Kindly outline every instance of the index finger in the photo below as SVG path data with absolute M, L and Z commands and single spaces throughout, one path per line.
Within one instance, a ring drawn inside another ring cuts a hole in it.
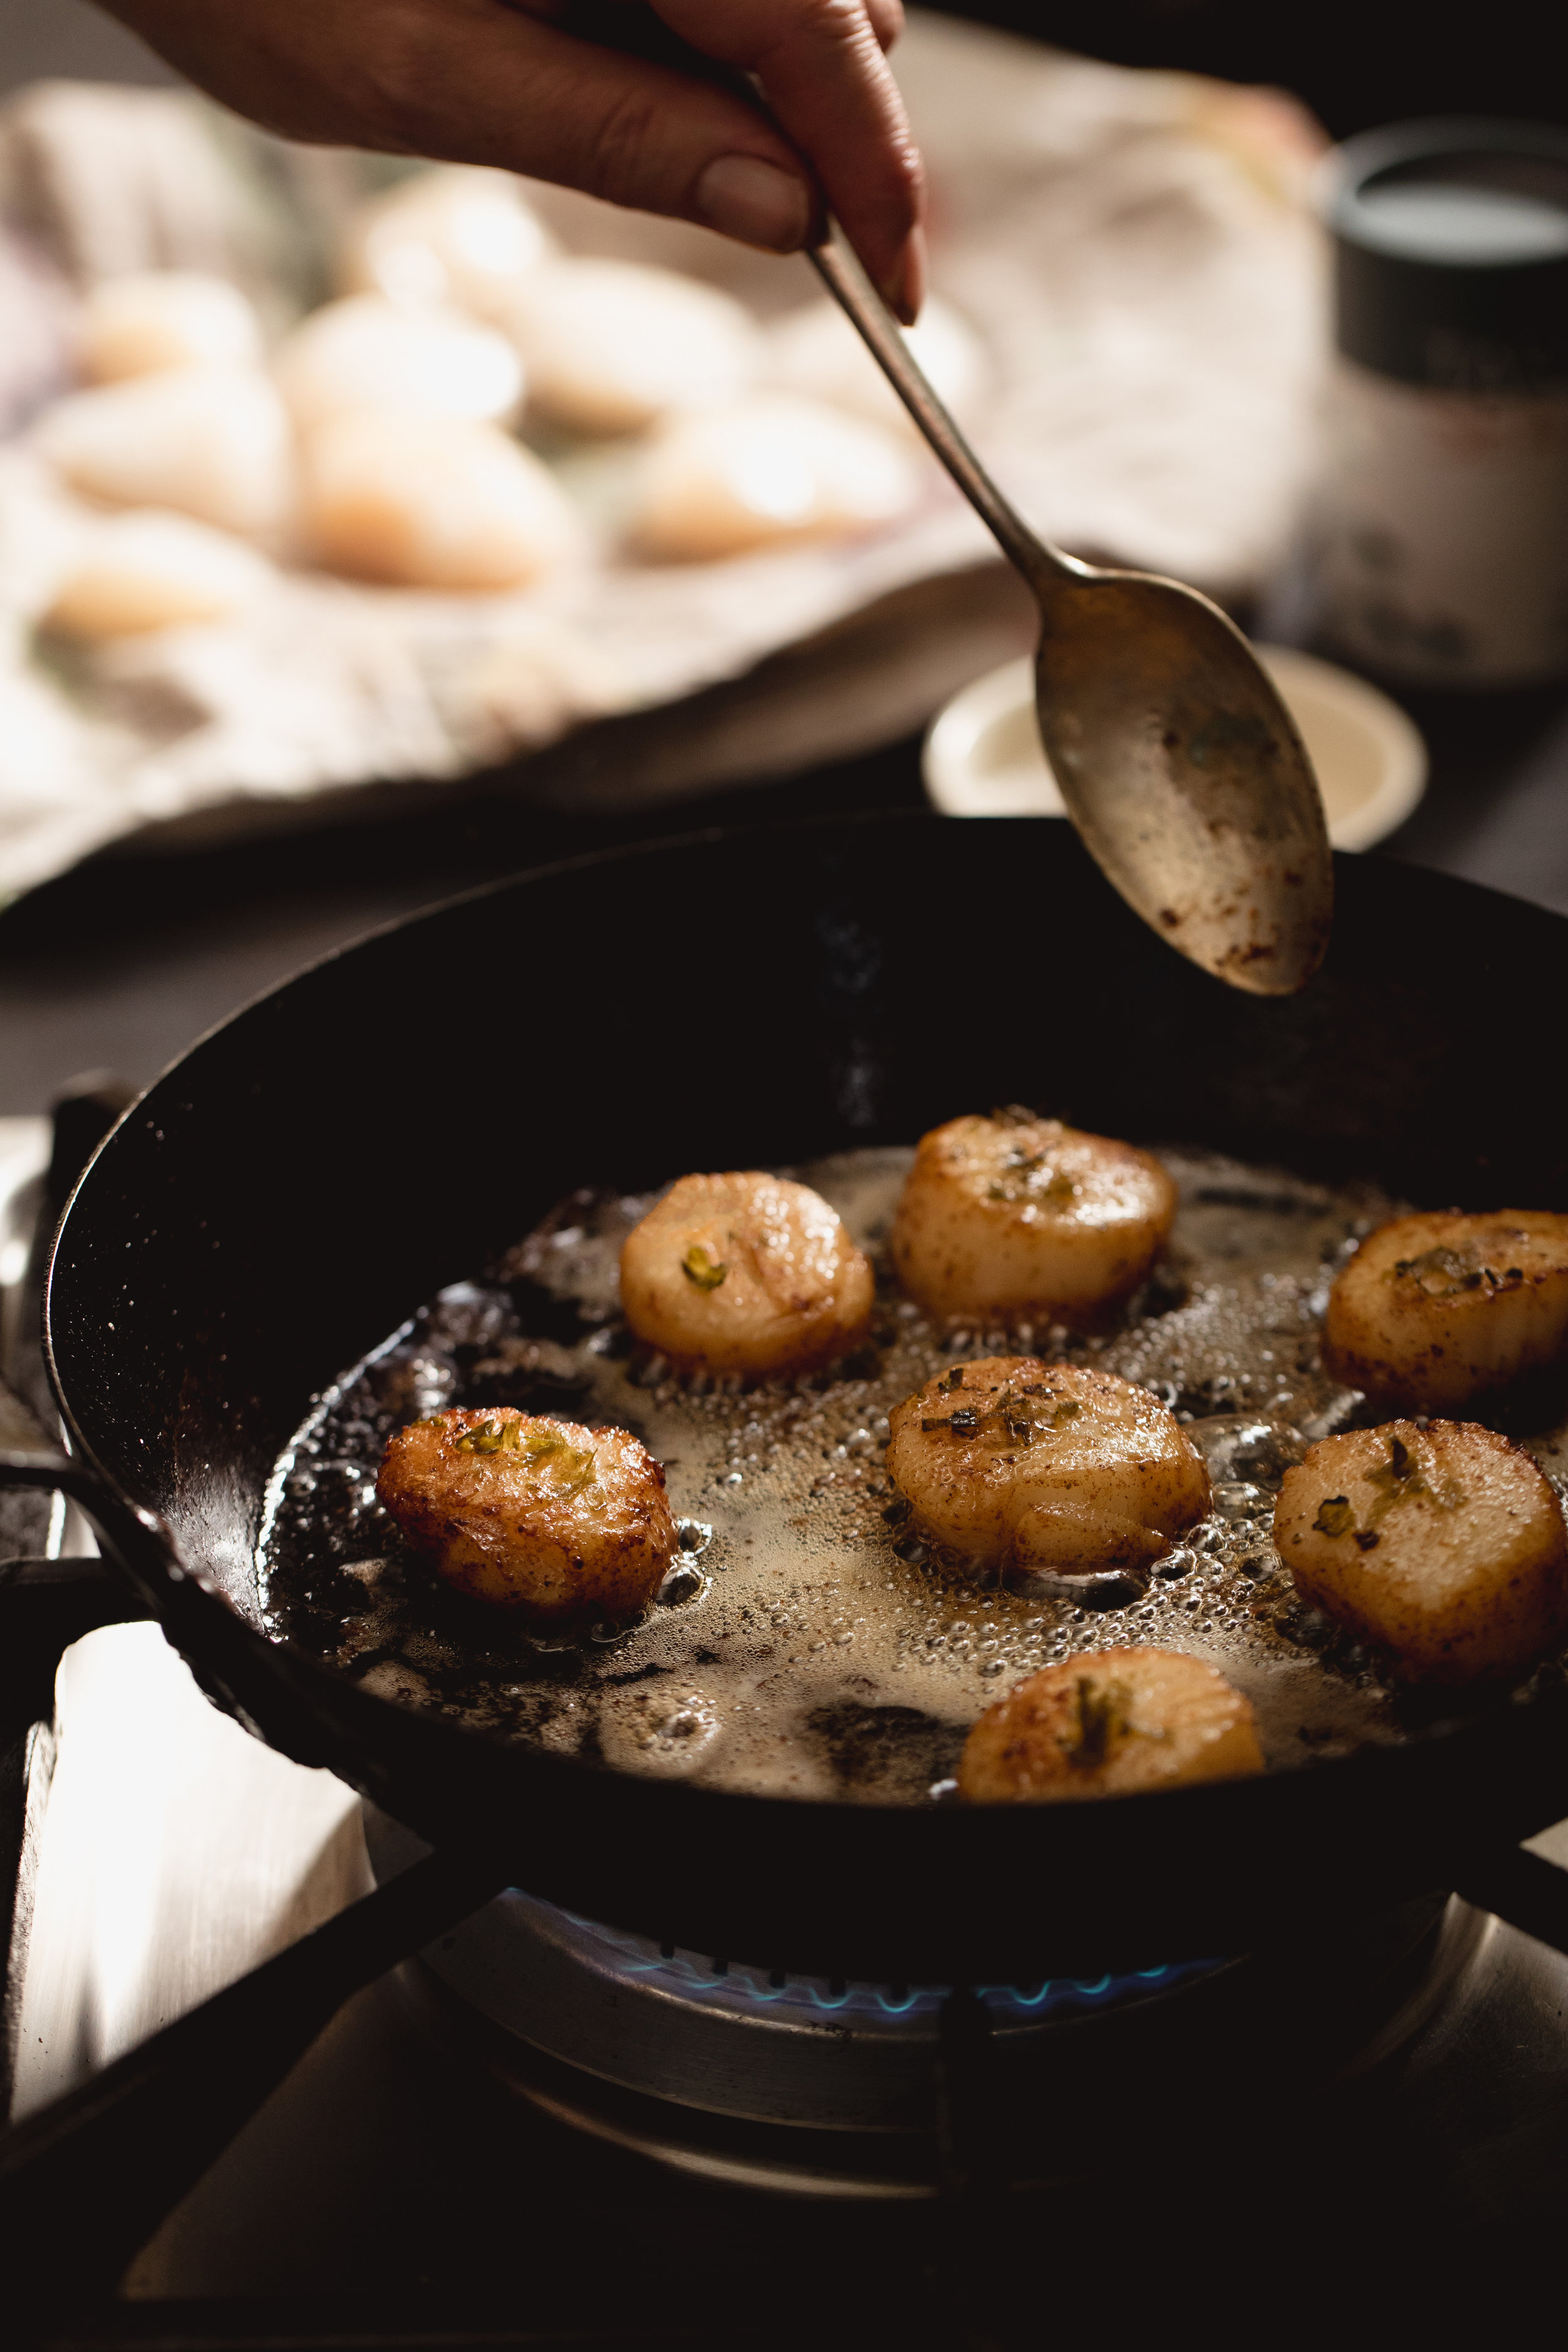
M 876 26 L 862 0 L 652 0 L 657 15 L 701 53 L 754 75 L 782 129 L 811 165 L 849 241 L 898 315 L 912 320 L 923 292 L 923 168 L 896 84 L 884 57 L 879 34 L 896 31 L 888 0 L 879 0 Z

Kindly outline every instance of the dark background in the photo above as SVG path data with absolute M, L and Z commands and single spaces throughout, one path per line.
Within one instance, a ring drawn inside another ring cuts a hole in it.
M 1489 5 L 1422 5 L 1415 0 L 1060 0 L 1060 5 L 1031 5 L 1031 0 L 987 0 L 976 6 L 958 3 L 944 13 L 979 18 L 1119 63 L 1175 67 L 1241 81 L 1278 83 L 1303 98 L 1337 138 L 1392 121 L 1443 112 L 1524 114 L 1558 122 L 1568 119 L 1568 68 L 1563 64 L 1561 20 L 1542 0 L 1503 0 Z
M 103 1065 L 141 1084 L 212 1021 L 300 963 L 374 924 L 477 881 L 577 850 L 710 823 L 860 806 L 919 804 L 918 742 L 912 740 L 782 782 L 750 786 L 629 817 L 581 821 L 533 809 L 504 777 L 480 796 L 377 822 L 338 824 L 279 840 L 153 856 L 101 856 L 0 914 L 0 1113 L 41 1110 L 76 1072 Z M 1234 0 L 987 0 L 951 9 L 1119 62 L 1183 68 L 1296 90 L 1336 135 L 1426 112 L 1489 110 L 1568 121 L 1568 79 L 1540 0 L 1493 0 L 1484 10 L 1416 9 L 1406 0 L 1331 0 L 1288 8 Z M 1382 852 L 1471 877 L 1568 913 L 1568 695 L 1555 690 L 1515 697 L 1406 698 L 1433 752 L 1433 783 L 1423 807 Z M 132 36 L 81 0 L 0 0 L 0 92 L 47 73 L 157 82 L 173 79 Z
M 1528 113 L 1539 119 L 1568 121 L 1568 78 L 1549 0 L 1493 0 L 1486 6 L 1420 5 L 1409 0 L 956 0 L 944 13 L 979 19 L 1120 63 L 1172 67 L 1287 87 L 1306 100 L 1336 137 L 1402 117 L 1441 111 Z M 133 37 L 82 0 L 0 0 L 0 89 L 50 73 L 151 81 L 173 79 Z

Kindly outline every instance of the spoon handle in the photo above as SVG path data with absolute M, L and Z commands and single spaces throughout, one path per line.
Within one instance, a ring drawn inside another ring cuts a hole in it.
M 1047 579 L 1079 575 L 1083 567 L 1038 539 L 997 487 L 928 380 L 853 250 L 830 234 L 826 239 L 808 250 L 808 257 L 830 293 L 855 327 L 935 455 L 997 541 L 1004 553 L 1030 584 L 1038 587 Z

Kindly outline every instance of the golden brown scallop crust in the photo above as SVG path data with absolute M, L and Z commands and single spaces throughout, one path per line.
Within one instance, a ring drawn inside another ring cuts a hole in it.
M 1422 1213 L 1393 1221 L 1369 1235 L 1331 1288 L 1323 1331 L 1323 1361 L 1337 1378 L 1364 1391 L 1375 1410 L 1447 1413 L 1559 1361 L 1568 1351 L 1568 1214 L 1506 1210 L 1491 1213 Z
M 408 1541 L 430 1557 L 442 1578 L 470 1597 L 512 1609 L 539 1623 L 561 1623 L 599 1617 L 623 1621 L 638 1615 L 658 1591 L 677 1548 L 662 1466 L 626 1430 L 589 1428 L 503 1407 L 488 1411 L 457 1408 L 397 1430 L 388 1441 L 377 1483 L 377 1496 Z
M 1373 1648 L 1402 1681 L 1452 1685 L 1517 1675 L 1561 1640 L 1568 1626 L 1568 1539 L 1557 1495 L 1531 1455 L 1506 1437 L 1476 1424 L 1437 1420 L 1422 1428 L 1410 1420 L 1325 1438 L 1285 1475 L 1275 1512 L 1274 1539 L 1300 1594 Z
M 1170 1233 L 1178 1192 L 1167 1171 L 1152 1156 L 1126 1143 L 1072 1129 L 1022 1108 L 955 1118 L 922 1136 L 889 1236 L 891 1263 L 907 1293 L 932 1314 L 1010 1325 L 1027 1319 L 1084 1320 L 1129 1294 L 1148 1273 Z
M 678 1370 L 758 1380 L 798 1376 L 831 1363 L 864 1339 L 876 1289 L 871 1268 L 828 1203 L 807 1186 L 759 1171 L 688 1175 L 674 1184 L 629 1234 L 620 1255 L 620 1291 L 627 1323 L 637 1338 L 664 1353 Z
M 1148 1646 L 1129 1646 L 1072 1657 L 1026 1678 L 977 1720 L 966 1742 L 957 1775 L 961 1796 L 975 1803 L 1037 1803 L 1128 1794 L 1259 1773 L 1265 1769 L 1251 1704 L 1215 1670 L 1199 1658 Z
M 1212 1492 L 1206 1466 L 1167 1408 L 1148 1391 L 1112 1374 L 1026 1357 L 995 1357 L 954 1367 L 893 1410 L 886 1461 L 889 1475 L 911 1506 L 915 1524 L 929 1538 L 977 1561 L 1015 1570 L 1048 1568 L 1068 1572 L 1145 1564 L 1168 1551 L 1175 1537 L 1208 1510 Z

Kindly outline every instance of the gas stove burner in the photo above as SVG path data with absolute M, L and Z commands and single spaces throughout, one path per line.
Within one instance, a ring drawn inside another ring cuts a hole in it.
M 486 2067 L 534 2105 L 577 2128 L 710 2179 L 819 2195 L 905 2197 L 934 2194 L 942 2167 L 937 2130 L 946 1988 L 810 1979 L 661 1946 L 513 1890 L 491 1903 L 405 1970 L 404 1986 L 422 2018 L 459 2056 Z M 1094 2117 L 1104 2118 L 1110 2166 L 1123 2101 L 1211 2100 L 1222 2083 L 1344 2074 L 1394 2048 L 1462 1960 L 1469 1914 L 1435 1895 L 1374 1920 L 1339 1925 L 1289 1958 L 1179 1962 L 1129 1974 L 970 1988 L 984 2001 L 990 2028 L 979 2063 L 1011 2178 L 1032 2179 L 1094 2168 Z M 388 1877 L 424 1850 L 417 1839 L 366 1807 L 367 1839 L 378 1877 Z M 1069 2136 L 1039 2130 L 1039 2117 L 1069 2113 L 1079 2118 Z
M 952 1987 L 884 1985 L 770 1971 L 663 1946 L 541 1904 L 538 1912 L 553 1915 L 561 1934 L 574 1936 L 588 1963 L 677 1999 L 707 2003 L 743 2016 L 761 2009 L 813 2020 L 835 2019 L 851 2026 L 889 2019 L 934 2026 Z M 1099 2011 L 1146 1998 L 1226 1965 L 1222 1961 L 1192 1961 L 1087 1979 L 1046 1978 L 1026 1986 L 981 1985 L 972 1988 L 985 2003 L 994 2027 L 1045 2020 L 1068 2011 Z M 507 1900 L 529 1901 L 515 1891 Z

